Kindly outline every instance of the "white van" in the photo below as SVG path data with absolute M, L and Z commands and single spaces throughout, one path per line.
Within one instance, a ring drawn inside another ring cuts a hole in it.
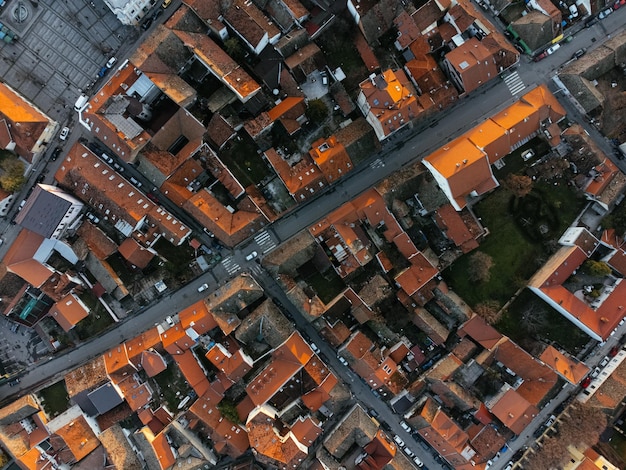
M 81 112 L 80 111 L 84 110 L 89 100 L 89 96 L 82 94 L 77 100 L 74 106 L 75 111 Z

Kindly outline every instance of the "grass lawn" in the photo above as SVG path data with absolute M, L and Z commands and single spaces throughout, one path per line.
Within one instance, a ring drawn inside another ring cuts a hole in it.
M 230 169 L 241 184 L 245 187 L 258 184 L 267 176 L 271 175 L 271 171 L 263 159 L 261 155 L 257 154 L 257 147 L 251 140 L 243 138 L 242 140 L 234 140 L 231 145 L 221 152 L 220 157 L 226 167 Z
M 156 383 L 169 409 L 173 411 L 177 410 L 179 404 L 185 396 L 189 393 L 190 389 L 185 383 L 181 373 L 180 374 L 176 363 L 171 363 L 166 370 L 152 378 Z M 179 396 L 176 392 L 180 392 Z
M 446 280 L 458 294 L 472 306 L 487 300 L 497 300 L 503 306 L 518 289 L 523 286 L 540 266 L 538 260 L 546 259 L 548 255 L 543 243 L 534 242 L 525 237 L 509 211 L 510 193 L 507 189 L 501 188 L 488 196 L 475 206 L 475 212 L 482 220 L 483 225 L 489 229 L 490 233 L 478 249 L 492 257 L 493 265 L 490 271 L 490 281 L 478 284 L 470 281 L 467 276 L 468 268 L 471 258 L 471 253 L 462 257 L 443 273 Z M 571 223 L 582 208 L 584 201 L 576 196 L 566 185 L 553 186 L 539 183 L 536 187 L 543 201 L 557 208 L 559 220 L 557 238 Z
M 626 437 L 616 432 L 611 436 L 610 445 L 622 459 L 626 461 Z
M 43 402 L 43 406 L 46 413 L 51 417 L 55 417 L 68 409 L 69 398 L 63 381 L 60 381 L 38 392 Z
M 99 302 L 97 302 L 94 308 L 90 310 L 90 312 L 88 316 L 76 324 L 74 330 L 81 340 L 84 340 L 97 335 L 107 329 L 114 321 L 110 314 L 109 314 Z
M 324 304 L 329 302 L 345 289 L 345 285 L 343 281 L 333 269 L 329 269 L 323 273 L 316 271 L 307 278 L 306 281 L 315 291 Z

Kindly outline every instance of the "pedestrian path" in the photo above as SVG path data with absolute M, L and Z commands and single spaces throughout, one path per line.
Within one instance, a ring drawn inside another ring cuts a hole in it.
M 231 276 L 241 269 L 240 265 L 234 261 L 234 259 L 230 256 L 226 258 L 221 262 L 221 263 L 226 270 Z
M 276 242 L 272 239 L 270 235 L 267 231 L 263 231 L 258 234 L 254 237 L 255 242 L 257 243 L 263 254 L 268 253 L 276 247 Z
M 504 78 L 504 80 L 512 95 L 515 95 L 520 92 L 526 88 L 526 86 L 523 82 L 517 71 L 509 75 Z

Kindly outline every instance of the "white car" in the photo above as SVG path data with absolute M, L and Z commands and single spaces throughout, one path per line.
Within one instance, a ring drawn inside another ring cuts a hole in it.
M 64 141 L 66 140 L 68 136 L 70 131 L 69 127 L 63 127 L 59 135 L 59 139 L 62 141 Z
M 167 323 L 170 327 L 172 327 L 176 324 L 171 316 L 167 316 L 165 319 Z
M 112 57 L 107 61 L 106 66 L 107 68 L 111 69 L 116 62 L 117 62 L 117 58 L 116 57 Z
M 423 467 L 424 464 L 423 463 L 416 455 L 413 459 L 414 463 L 419 467 Z
M 347 366 L 349 365 L 347 360 L 345 358 L 341 356 L 337 356 L 338 360 L 345 366 Z
M 598 18 L 601 20 L 605 19 L 607 17 L 614 12 L 612 8 L 608 8 L 603 11 L 599 13 Z
M 394 440 L 399 447 L 404 447 L 405 445 L 404 441 L 397 435 L 395 435 L 394 438 Z
M 412 433 L 412 429 L 405 421 L 401 421 L 400 424 L 401 426 L 406 432 L 411 433 Z
M 250 261 L 254 259 L 258 256 L 258 253 L 255 251 L 253 251 L 247 255 L 245 259 L 247 260 L 245 261 Z
M 549 47 L 546 51 L 547 55 L 550 55 L 557 51 L 561 47 L 560 44 L 554 44 L 553 46 Z
M 406 447 L 403 449 L 407 456 L 410 458 L 414 457 L 414 453 L 407 447 Z
M 208 289 L 208 287 L 209 287 L 207 283 L 202 284 L 199 288 L 198 286 L 198 292 L 202 292 Z
M 521 154 L 523 161 L 527 161 L 531 159 L 535 154 L 534 150 L 532 149 L 528 149 Z
M 313 352 L 317 354 L 319 354 L 320 350 L 315 343 L 310 343 L 310 347 Z

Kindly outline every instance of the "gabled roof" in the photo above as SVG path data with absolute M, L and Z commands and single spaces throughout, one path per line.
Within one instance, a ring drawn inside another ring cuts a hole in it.
M 445 58 L 454 69 L 461 79 L 463 88 L 467 94 L 498 75 L 498 71 L 492 52 L 475 37 L 473 37 L 446 54 Z
M 107 213 L 107 218 L 122 232 L 133 233 L 134 238 L 146 245 L 150 245 L 155 242 L 158 237 L 163 236 L 175 245 L 179 245 L 191 234 L 191 230 L 165 210 L 148 199 L 144 194 L 97 157 L 88 148 L 77 142 L 71 149 L 55 175 L 55 179 L 67 187 L 72 189 L 79 198 L 93 206 L 98 206 L 100 211 Z M 149 229 L 146 234 L 135 230 L 143 220 L 149 222 Z
M 550 344 L 544 351 L 539 358 L 541 361 L 554 370 L 561 376 L 574 385 L 578 384 L 590 370 L 585 364 L 573 358 L 562 353 L 552 346 Z
M 138 336 L 125 342 L 126 349 L 129 359 L 137 366 L 141 361 L 141 356 L 142 352 L 153 348 L 161 346 L 161 338 L 156 326 L 150 329 L 145 331 Z
M 331 183 L 345 175 L 353 169 L 353 164 L 344 147 L 337 139 L 334 135 L 326 139 L 322 138 L 312 143 L 309 153 L 315 163 L 320 169 L 324 175 L 327 181 Z
M 532 405 L 513 389 L 508 389 L 491 408 L 490 412 L 494 414 L 504 425 L 517 435 L 521 434 L 539 412 L 538 408 Z
M 149 377 L 153 377 L 164 371 L 167 367 L 165 360 L 159 353 L 153 350 L 149 350 L 141 352 L 141 366 L 148 376 Z
M 459 214 L 451 204 L 447 204 L 435 210 L 435 219 L 438 225 L 445 233 L 448 238 L 465 253 L 479 247 L 476 237 L 478 234 L 474 235 L 465 223 Z
M 100 433 L 98 437 L 106 452 L 107 458 L 111 461 L 115 468 L 127 470 L 141 470 L 142 466 L 137 456 L 131 446 L 127 438 L 119 424 L 115 424 Z
M 327 185 L 324 175 L 315 165 L 310 156 L 305 154 L 298 163 L 291 165 L 282 157 L 278 153 L 274 148 L 270 148 L 263 153 L 267 159 L 285 185 L 288 191 L 297 202 L 301 202 L 307 198 L 312 197 L 323 190 Z
M 4 257 L 3 262 L 7 269 L 20 277 L 35 287 L 40 287 L 52 276 L 53 270 L 34 258 L 44 239 L 41 235 L 35 233 L 25 229 L 20 231 L 16 238 L 7 251 Z
M 191 350 L 187 350 L 181 354 L 175 355 L 173 357 L 177 363 L 181 371 L 189 384 L 194 390 L 199 397 L 206 393 L 210 386 L 209 382 L 204 372 L 200 366 L 195 356 Z
M 152 398 L 152 391 L 148 384 L 138 382 L 135 375 L 130 375 L 117 384 L 129 406 L 132 411 L 137 411 L 147 406 Z
M 248 385 L 246 389 L 248 395 L 256 406 L 263 405 L 314 356 L 311 349 L 298 332 L 294 332 L 283 344 L 273 351 L 272 356 L 272 360 L 269 365 L 256 376 Z
M 234 353 L 229 352 L 221 343 L 216 343 L 206 354 L 207 359 L 219 370 L 225 374 L 228 378 L 234 382 L 241 380 L 252 368 L 253 361 L 241 349 L 237 349 Z
M 33 104 L 20 94 L 4 83 L 0 82 L 0 119 L 6 123 L 3 127 L 8 134 L 9 140 L 15 143 L 14 151 L 28 162 L 32 162 L 33 151 L 38 151 L 35 146 L 48 126 L 57 124 L 53 121 Z M 7 141 L 2 148 L 6 147 Z
M 280 35 L 280 31 L 277 26 L 272 23 L 254 3 L 241 0 L 235 0 L 228 8 L 223 15 L 225 21 L 255 49 L 267 34 L 268 39 L 274 38 Z
M 460 337 L 468 336 L 478 343 L 485 349 L 490 350 L 504 338 L 499 332 L 485 322 L 483 318 L 477 315 L 475 315 L 458 329 L 458 333 Z
M 105 361 L 105 365 L 108 375 L 111 377 L 119 376 L 120 377 L 134 373 L 136 370 L 134 366 L 129 359 L 125 344 L 123 342 L 122 344 L 109 350 L 105 353 L 103 355 Z
M 410 296 L 415 295 L 424 287 L 439 273 L 438 269 L 434 267 L 422 253 L 418 252 L 409 259 L 411 266 L 396 276 L 395 280 L 406 294 Z
M 51 433 L 55 434 L 61 438 L 73 456 L 74 462 L 78 462 L 99 446 L 100 444 L 93 431 L 83 415 L 78 405 L 74 406 L 52 420 L 48 422 L 47 426 Z
M 205 300 L 201 300 L 180 311 L 178 315 L 181 326 L 185 329 L 192 327 L 194 331 L 200 335 L 207 333 L 218 326 L 213 317 L 210 313 Z
M 130 263 L 140 269 L 145 269 L 156 254 L 153 250 L 145 248 L 132 238 L 128 238 L 117 248 L 120 255 Z
M 180 323 L 178 323 L 161 334 L 161 339 L 163 346 L 166 350 L 166 351 L 172 355 L 178 355 L 192 347 L 196 343 L 187 334 L 186 329 L 183 328 Z
M 89 309 L 75 294 L 69 293 L 53 305 L 49 312 L 49 316 L 55 319 L 66 332 L 73 328 L 79 321 L 85 318 L 89 315 Z

